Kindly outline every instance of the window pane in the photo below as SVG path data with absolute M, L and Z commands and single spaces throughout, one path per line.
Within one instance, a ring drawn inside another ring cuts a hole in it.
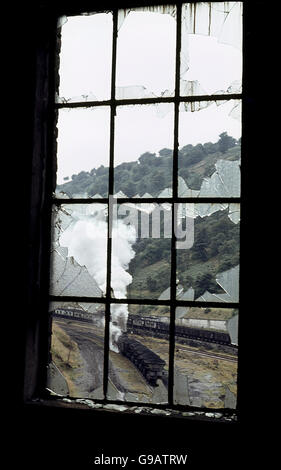
M 51 361 L 48 368 L 48 373 L 47 388 L 57 394 L 67 396 L 85 398 L 103 398 L 103 373 L 104 351 L 104 313 L 105 309 L 103 304 L 51 302 L 50 307 L 52 322 L 51 355 Z
M 159 306 L 117 304 L 111 306 L 111 322 L 110 326 L 111 338 L 114 338 L 115 346 L 110 350 L 109 359 L 109 377 L 107 398 L 144 403 L 167 403 L 167 398 L 169 351 L 169 308 Z M 123 331 L 126 324 L 127 334 Z
M 215 408 L 236 408 L 237 384 L 237 331 L 238 313 L 236 309 L 216 308 L 191 308 L 181 307 L 176 309 L 176 332 L 174 382 L 174 400 L 176 404 Z
M 136 298 L 149 299 L 166 298 L 170 298 L 170 272 L 171 250 L 171 229 L 172 221 L 171 204 L 160 205 L 154 204 L 122 204 L 118 206 L 112 233 L 112 262 L 111 285 L 115 298 Z
M 177 298 L 181 300 L 189 300 L 223 302 L 238 302 L 239 298 L 239 218 L 239 204 L 216 204 L 181 204 L 178 211 L 179 223 L 177 249 L 177 274 L 178 282 Z M 192 229 L 193 240 L 189 234 Z M 194 224 L 192 228 L 192 219 Z
M 53 208 L 51 265 L 50 295 L 65 296 L 89 296 L 100 297 L 106 292 L 107 240 L 107 206 L 100 204 L 72 204 Z
M 231 100 L 230 101 L 182 103 L 180 107 L 179 124 L 179 147 L 178 170 L 178 191 L 179 197 L 240 197 L 240 169 L 241 147 L 241 100 Z
M 62 197 L 59 193 L 63 192 L 71 198 L 80 197 L 107 197 L 108 193 L 109 138 L 110 114 L 110 107 L 96 107 L 89 108 L 60 109 L 58 112 L 58 120 L 57 127 L 58 131 L 57 146 L 57 163 L 58 167 L 57 176 L 57 196 Z
M 117 45 L 116 93 L 116 97 L 121 99 L 126 98 L 136 98 L 158 96 L 168 92 L 170 96 L 174 94 L 175 78 L 176 23 L 175 19 L 169 14 L 137 10 L 125 12 L 125 16 L 119 15 L 119 29 Z M 174 7 L 167 6 L 167 11 L 174 12 Z
M 60 76 L 59 85 L 59 95 L 58 102 L 67 102 L 105 100 L 110 98 L 111 82 L 112 42 L 112 13 L 102 13 L 86 16 L 78 16 L 68 17 L 62 28 L 61 46 L 59 72 Z
M 237 93 L 241 92 L 242 80 L 242 2 L 202 2 L 198 3 L 182 4 L 182 36 L 181 59 L 181 81 L 180 92 L 181 96 Z
M 154 196 L 161 196 L 164 190 L 171 192 L 172 182 L 172 170 L 174 130 L 174 104 L 163 103 L 156 105 L 121 106 L 117 108 L 115 139 L 115 147 L 114 192 L 124 197 L 142 196 L 147 197 Z

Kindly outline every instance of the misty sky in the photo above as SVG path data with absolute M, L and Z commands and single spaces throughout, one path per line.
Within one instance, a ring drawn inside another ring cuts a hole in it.
M 174 94 L 175 46 L 176 23 L 173 17 L 167 14 L 131 12 L 122 25 L 118 33 L 116 83 L 117 87 L 129 87 L 129 97 L 134 97 L 144 87 L 147 94 L 152 93 L 159 97 L 164 91 Z M 89 94 L 94 99 L 110 99 L 112 30 L 112 14 L 97 14 L 95 15 L 69 18 L 62 28 L 62 48 L 60 58 L 60 96 L 67 99 Z M 62 183 L 64 177 L 104 165 L 108 167 L 109 149 L 109 130 L 110 108 L 105 106 L 92 109 L 61 109 L 59 113 L 58 128 L 58 184 Z M 118 107 L 115 123 L 115 165 L 125 161 L 135 161 L 143 153 L 147 151 L 156 153 L 164 147 L 173 148 L 173 104 L 160 104 L 158 105 L 126 106 Z M 241 81 L 241 52 L 232 46 L 218 43 L 217 38 L 190 34 L 184 38 L 188 43 L 189 69 L 181 78 L 185 80 L 198 80 L 204 93 L 208 94 L 227 89 L 229 85 L 235 81 Z M 183 145 L 217 141 L 220 133 L 224 131 L 236 138 L 241 136 L 241 121 L 228 115 L 236 103 L 227 102 L 218 106 L 215 103 L 198 112 L 180 112 L 179 147 Z

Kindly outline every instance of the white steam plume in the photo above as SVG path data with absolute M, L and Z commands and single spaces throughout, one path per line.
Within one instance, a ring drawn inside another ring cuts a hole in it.
M 105 295 L 106 289 L 107 255 L 107 233 L 108 227 L 104 209 L 87 215 L 82 213 L 78 206 L 73 208 L 72 212 L 73 222 L 60 236 L 60 245 L 68 247 L 68 256 L 72 256 L 80 265 L 85 266 L 96 281 L 102 291 Z M 130 225 L 126 225 L 121 219 L 113 221 L 112 228 L 112 253 L 111 276 L 111 285 L 115 298 L 126 298 L 127 292 L 127 287 L 132 281 L 132 276 L 126 271 L 135 254 L 132 247 L 136 239 L 136 232 L 134 227 Z M 118 351 L 116 343 L 121 333 L 126 330 L 127 319 L 128 315 L 128 306 L 124 304 L 111 305 L 110 342 L 110 350 Z

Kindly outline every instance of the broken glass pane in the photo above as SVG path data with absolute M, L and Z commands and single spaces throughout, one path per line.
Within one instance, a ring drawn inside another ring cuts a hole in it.
M 61 32 L 61 50 L 59 58 L 59 96 L 56 101 L 62 103 L 67 102 L 105 100 L 110 98 L 111 86 L 112 39 L 112 13 L 100 13 L 87 16 L 78 16 L 68 17 L 66 22 L 62 25 Z
M 114 177 L 114 192 L 121 197 L 132 197 L 136 196 L 141 197 L 159 196 L 165 188 L 172 188 L 173 149 L 174 130 L 174 117 L 173 113 L 174 105 L 167 103 L 163 103 L 156 105 L 119 106 L 117 110 L 115 134 L 115 152 L 114 156 L 115 160 Z
M 229 204 L 182 204 L 178 216 L 181 220 L 177 244 L 177 298 L 181 300 L 191 300 L 217 302 L 238 302 L 239 298 L 239 219 L 233 220 Z M 187 237 L 192 227 L 193 229 L 193 241 L 191 236 Z M 235 214 L 239 215 L 239 206 Z M 193 216 L 193 227 L 190 222 Z
M 196 103 L 183 103 L 180 106 L 179 129 L 178 184 L 178 191 L 179 197 L 240 197 L 240 169 L 241 147 L 241 119 L 233 119 L 238 114 L 231 115 L 232 110 L 238 106 L 237 100 L 230 101 L 206 102 L 209 106 L 197 112 Z M 190 108 L 186 113 L 186 104 L 190 106 L 194 105 L 194 113 Z M 197 103 L 202 106 L 202 102 Z
M 109 138 L 110 107 L 96 107 L 94 108 L 84 108 L 62 109 L 58 110 L 58 120 L 57 127 L 58 131 L 57 146 L 57 163 L 58 167 L 56 196 L 60 198 L 63 193 L 72 198 L 86 198 L 107 197 L 108 193 Z
M 100 297 L 104 295 L 106 288 L 106 269 L 107 263 L 106 259 L 107 249 L 107 209 L 105 205 L 97 204 L 70 204 L 59 208 L 55 207 L 53 211 L 52 234 L 51 266 L 50 289 L 50 294 L 58 296 L 89 296 Z
M 235 315 L 230 318 L 227 322 L 227 329 L 230 337 L 231 343 L 238 346 L 238 325 L 239 321 L 237 309 L 235 312 Z
M 239 265 L 238 265 L 224 272 L 218 274 L 216 280 L 217 284 L 223 289 L 222 292 L 214 293 L 210 293 L 208 290 L 203 293 L 202 296 L 197 299 L 199 301 L 209 301 L 234 302 L 238 302 L 239 298 Z
M 241 92 L 242 72 L 242 2 L 196 2 L 182 4 L 182 21 L 181 74 L 181 83 L 180 92 L 182 96 L 236 93 Z
M 115 297 L 120 298 L 140 298 L 157 299 L 170 285 L 171 238 L 172 216 L 171 205 L 167 204 L 163 205 L 154 204 L 128 204 L 117 205 L 116 222 L 113 222 L 112 239 L 112 259 L 111 286 Z
M 150 403 L 167 403 L 168 394 L 167 390 L 168 384 L 169 340 L 169 308 L 161 306 L 117 304 L 111 306 L 111 313 L 110 336 L 113 343 L 109 356 L 109 374 L 107 398 L 131 402 Z
M 174 400 L 176 404 L 215 408 L 235 408 L 237 391 L 237 343 L 233 342 L 232 338 L 229 332 L 229 323 L 231 322 L 233 331 L 232 335 L 237 335 L 237 321 L 238 315 L 236 309 L 216 308 L 181 307 L 176 309 L 174 372 Z
M 175 19 L 169 14 L 159 13 L 153 6 L 152 11 L 144 11 L 141 9 L 135 9 L 135 11 L 119 11 L 119 30 L 117 43 L 116 90 L 116 99 L 161 96 L 165 91 L 174 94 L 175 78 L 176 25 Z M 175 8 L 172 6 L 167 8 L 167 13 Z
M 49 309 L 52 320 L 51 355 L 51 361 L 48 366 L 48 375 L 46 387 L 50 390 L 52 394 L 75 397 L 103 399 L 104 332 L 104 314 L 105 308 L 103 304 L 68 302 L 51 302 Z

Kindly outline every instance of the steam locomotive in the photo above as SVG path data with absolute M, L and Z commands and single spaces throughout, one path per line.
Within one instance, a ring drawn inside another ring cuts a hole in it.
M 178 342 L 186 342 L 187 339 L 191 339 L 196 340 L 221 344 L 227 345 L 231 345 L 231 340 L 228 332 L 190 327 L 176 324 L 175 327 L 175 340 Z M 133 315 L 129 314 L 127 324 L 127 332 L 141 335 L 145 333 L 151 336 L 163 338 L 169 340 L 169 323 L 146 317 L 143 317 L 139 315 Z
M 157 378 L 166 378 L 166 372 L 164 371 L 165 361 L 161 359 L 158 355 L 142 344 L 134 339 L 127 336 L 124 332 L 118 339 L 117 344 L 120 352 L 132 362 L 139 370 L 149 384 L 153 386 L 157 386 Z

